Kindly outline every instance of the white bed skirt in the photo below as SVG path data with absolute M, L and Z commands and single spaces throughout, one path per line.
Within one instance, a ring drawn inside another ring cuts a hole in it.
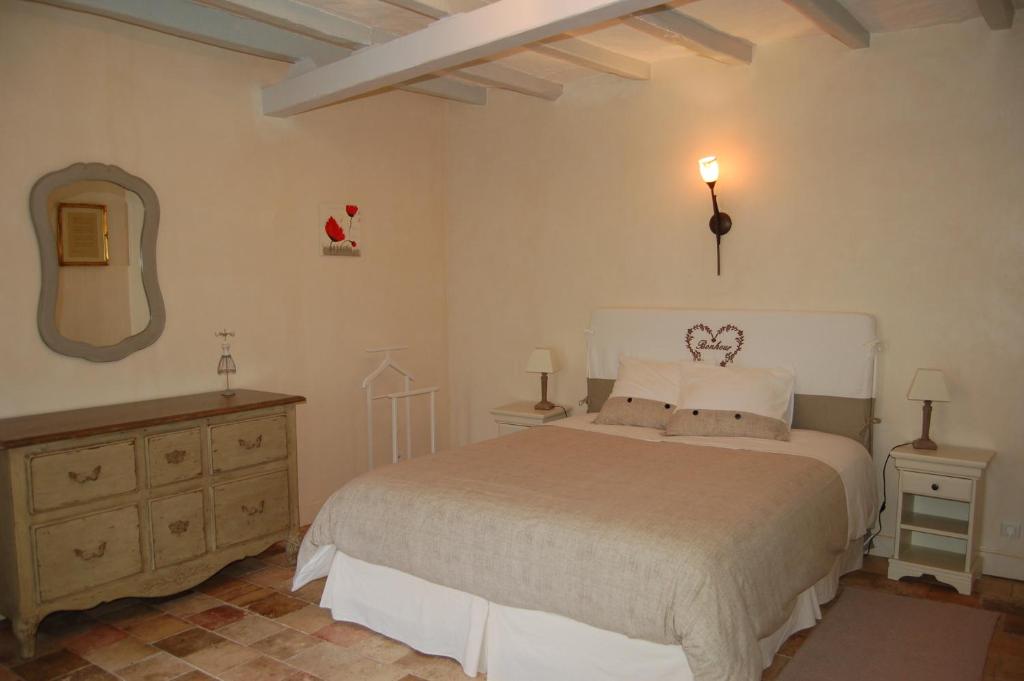
M 635 639 L 550 613 L 504 606 L 464 592 L 435 584 L 403 572 L 354 559 L 331 546 L 321 546 L 295 575 L 294 589 L 327 575 L 321 606 L 331 609 L 333 619 L 358 623 L 427 654 L 445 656 L 457 660 L 470 678 L 485 671 L 491 681 L 562 681 L 568 677 L 598 681 L 693 681 L 683 648 Z M 768 667 L 777 651 L 791 634 L 815 625 L 821 617 L 820 605 L 835 597 L 840 576 L 862 566 L 862 541 L 854 540 L 836 561 L 830 574 L 799 595 L 792 615 L 780 629 L 760 641 L 763 667 Z

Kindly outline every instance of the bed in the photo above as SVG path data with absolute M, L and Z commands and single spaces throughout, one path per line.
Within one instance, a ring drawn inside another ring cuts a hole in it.
M 543 681 L 547 679 L 754 681 L 789 635 L 818 621 L 821 604 L 834 597 L 840 575 L 860 566 L 863 540 L 878 504 L 874 470 L 869 452 L 876 342 L 871 316 L 842 314 L 607 309 L 594 311 L 588 340 L 588 411 L 557 423 L 373 471 L 346 484 L 325 504 L 301 546 L 294 588 L 327 575 L 322 603 L 336 619 L 360 623 L 425 653 L 455 658 L 469 677 L 485 671 L 493 681 Z M 595 425 L 594 416 L 610 392 L 621 354 L 669 360 L 698 359 L 753 367 L 791 366 L 797 376 L 790 441 L 747 438 L 669 437 L 651 428 Z

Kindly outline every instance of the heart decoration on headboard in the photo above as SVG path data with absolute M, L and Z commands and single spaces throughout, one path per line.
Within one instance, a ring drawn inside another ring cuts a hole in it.
M 704 353 L 711 353 L 716 363 L 723 367 L 732 362 L 743 346 L 744 340 L 744 332 L 734 324 L 727 324 L 714 331 L 707 325 L 700 323 L 689 328 L 686 334 L 685 343 L 694 360 L 698 362 L 704 361 Z

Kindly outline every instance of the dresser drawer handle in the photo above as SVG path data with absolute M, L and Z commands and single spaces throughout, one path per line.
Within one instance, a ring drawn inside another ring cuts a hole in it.
M 939 484 L 937 483 L 932 483 L 931 485 L 931 489 L 934 491 L 938 491 L 939 489 Z
M 238 439 L 238 443 L 240 447 L 246 450 L 250 450 L 257 449 L 261 448 L 263 439 L 263 435 L 261 433 L 256 439 L 251 441 L 240 438 Z
M 166 452 L 164 456 L 167 463 L 172 465 L 181 463 L 186 459 L 187 451 L 178 449 L 172 451 Z
M 180 535 L 185 533 L 188 531 L 190 524 L 190 520 L 180 520 L 169 523 L 168 528 L 172 535 Z
M 261 500 L 258 506 L 250 507 L 244 504 L 241 507 L 242 511 L 248 516 L 252 516 L 263 513 L 265 509 L 265 500 Z
M 76 548 L 74 552 L 77 557 L 84 561 L 91 561 L 104 556 L 107 546 L 107 542 L 104 541 L 100 543 L 95 551 L 91 552 Z
M 102 465 L 98 465 L 89 473 L 78 473 L 73 471 L 69 471 L 68 474 L 69 479 L 80 484 L 97 481 L 100 476 L 102 469 Z

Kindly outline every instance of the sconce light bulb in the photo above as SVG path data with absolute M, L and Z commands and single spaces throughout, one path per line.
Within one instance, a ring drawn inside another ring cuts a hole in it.
M 716 156 L 709 156 L 700 159 L 698 163 L 701 176 L 704 182 L 709 183 L 716 182 L 719 177 L 719 168 Z

